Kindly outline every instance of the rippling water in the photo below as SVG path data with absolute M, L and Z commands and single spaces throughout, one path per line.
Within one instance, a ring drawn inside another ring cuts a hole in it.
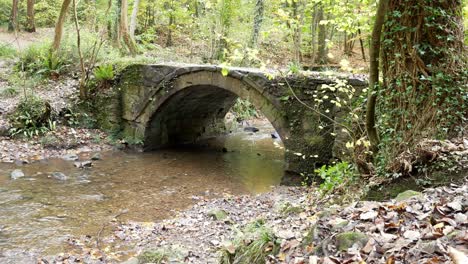
M 266 192 L 272 186 L 280 183 L 284 170 L 284 153 L 278 146 L 268 133 L 250 135 L 245 132 L 237 132 L 226 137 L 208 141 L 210 145 L 225 146 L 227 153 L 203 149 L 188 149 L 166 150 L 150 153 L 133 153 L 115 152 L 102 154 L 102 160 L 95 161 L 92 169 L 81 170 L 74 167 L 72 162 L 56 159 L 26 165 L 19 167 L 12 164 L 0 164 L 0 263 L 28 263 L 38 255 L 56 254 L 63 251 L 65 246 L 64 240 L 71 236 L 96 235 L 103 223 L 109 222 L 113 216 L 124 210 L 129 210 L 119 219 L 145 222 L 157 220 L 173 216 L 176 210 L 186 208 L 201 198 L 210 198 L 219 196 L 223 193 L 237 194 Z M 26 177 L 15 180 L 10 180 L 10 172 L 18 167 L 23 171 Z M 50 176 L 54 172 L 61 172 L 68 176 L 66 181 L 58 180 Z M 269 128 L 261 131 L 270 132 Z

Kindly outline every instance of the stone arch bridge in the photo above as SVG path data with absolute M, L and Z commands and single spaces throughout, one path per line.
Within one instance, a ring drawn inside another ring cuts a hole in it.
M 314 105 L 314 91 L 318 91 L 322 84 L 329 84 L 333 82 L 330 78 L 321 77 L 317 74 L 308 76 L 272 77 L 258 70 L 239 68 L 230 68 L 227 75 L 222 73 L 222 68 L 215 66 L 187 65 L 130 65 L 123 71 L 106 98 L 101 98 L 101 107 L 98 119 L 104 128 L 122 131 L 125 138 L 143 144 L 146 150 L 158 149 L 178 144 L 193 143 L 202 138 L 222 132 L 224 128 L 224 117 L 238 97 L 248 100 L 267 117 L 280 136 L 285 146 L 288 169 L 296 172 L 309 171 L 315 166 L 326 163 L 333 157 L 333 149 L 337 147 L 334 133 L 336 129 L 333 121 L 340 115 L 331 103 L 322 103 L 318 109 L 327 117 L 309 109 L 303 104 Z M 357 88 L 367 86 L 366 82 L 353 78 L 340 76 L 347 79 L 349 84 Z M 293 92 L 303 102 L 299 102 L 293 95 Z

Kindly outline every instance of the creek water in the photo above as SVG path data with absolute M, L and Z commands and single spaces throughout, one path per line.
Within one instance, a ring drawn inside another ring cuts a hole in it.
M 279 184 L 284 173 L 284 154 L 279 140 L 271 138 L 272 127 L 261 127 L 259 132 L 255 134 L 239 131 L 226 136 L 210 140 L 208 145 L 225 146 L 227 152 L 196 148 L 164 150 L 148 153 L 137 153 L 115 152 L 102 153 L 102 160 L 94 161 L 92 169 L 77 169 L 72 162 L 59 159 L 51 159 L 21 166 L 0 163 L 0 263 L 29 263 L 35 256 L 57 254 L 66 250 L 65 242 L 68 238 L 86 235 L 96 235 L 103 224 L 110 221 L 113 216 L 124 210 L 127 212 L 118 219 L 124 221 L 150 222 L 174 216 L 176 211 L 188 207 L 199 199 L 220 197 L 223 193 L 235 194 L 267 192 L 271 186 Z M 15 180 L 10 179 L 10 172 L 15 169 L 21 169 L 26 176 Z M 61 172 L 67 176 L 67 180 L 59 180 L 50 176 L 55 172 Z M 85 154 L 80 158 L 85 159 L 90 157 Z

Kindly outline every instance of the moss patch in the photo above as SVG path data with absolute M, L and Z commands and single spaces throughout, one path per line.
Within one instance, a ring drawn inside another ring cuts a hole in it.
M 368 241 L 368 237 L 365 234 L 357 232 L 346 232 L 340 234 L 336 236 L 336 245 L 339 251 L 345 251 L 349 248 L 353 246 L 354 244 L 358 244 L 360 247 L 364 247 Z

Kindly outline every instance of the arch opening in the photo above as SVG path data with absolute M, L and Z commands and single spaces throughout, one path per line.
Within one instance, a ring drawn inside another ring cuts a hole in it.
M 189 144 L 195 144 L 204 139 L 221 135 L 226 134 L 227 130 L 225 122 L 225 116 L 235 103 L 237 98 L 249 100 L 227 89 L 212 85 L 192 85 L 179 90 L 168 97 L 156 110 L 150 119 L 145 130 L 145 150 L 151 150 Z M 281 137 L 281 133 L 267 115 L 266 117 L 269 122 Z M 258 110 L 264 114 L 261 107 L 254 105 Z

